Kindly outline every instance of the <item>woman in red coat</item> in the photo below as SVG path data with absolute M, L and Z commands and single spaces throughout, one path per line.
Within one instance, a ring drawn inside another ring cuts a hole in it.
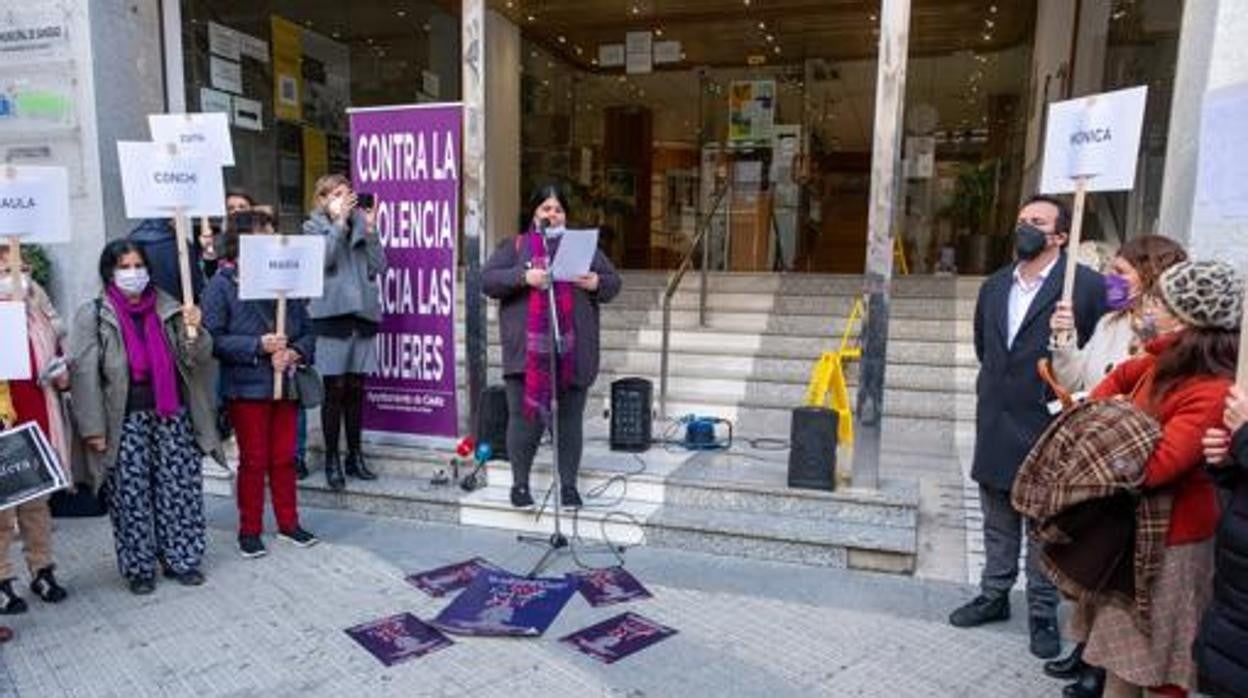
M 1238 330 L 1243 299 L 1243 282 L 1233 268 L 1221 262 L 1186 262 L 1170 267 L 1159 280 L 1159 293 L 1146 300 L 1140 333 L 1147 339 L 1146 354 L 1119 365 L 1092 393 L 1093 400 L 1125 395 L 1159 421 L 1163 435 L 1146 465 L 1145 489 L 1173 495 L 1165 552 L 1151 590 L 1153 612 L 1145 629 L 1140 627 L 1130 608 L 1110 601 L 1094 609 L 1084 658 L 1089 664 L 1107 669 L 1105 695 L 1114 695 L 1140 687 L 1164 695 L 1181 696 L 1195 688 L 1196 674 L 1191 649 L 1201 617 L 1212 595 L 1213 539 L 1220 512 L 1213 482 L 1201 466 L 1203 462 L 1202 438 L 1207 430 L 1221 424 L 1225 397 L 1234 375 L 1238 349 Z

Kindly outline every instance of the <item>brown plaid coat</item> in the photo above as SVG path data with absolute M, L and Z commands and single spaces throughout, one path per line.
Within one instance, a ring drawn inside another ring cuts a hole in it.
M 1145 465 L 1163 434 L 1157 420 L 1125 399 L 1085 402 L 1058 416 L 1038 440 L 1021 467 L 1012 490 L 1012 504 L 1021 513 L 1035 521 L 1034 536 L 1043 543 L 1042 564 L 1062 593 L 1076 600 L 1093 604 L 1107 595 L 1120 594 L 1133 601 L 1141 629 L 1148 627 L 1151 585 L 1159 569 L 1169 523 L 1170 495 L 1141 492 L 1145 476 Z

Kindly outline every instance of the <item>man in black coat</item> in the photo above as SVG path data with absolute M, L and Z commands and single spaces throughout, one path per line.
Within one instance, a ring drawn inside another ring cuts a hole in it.
M 171 219 L 145 219 L 129 234 L 128 239 L 143 249 L 149 264 L 149 272 L 152 284 L 182 302 L 181 278 L 175 229 Z M 188 238 L 188 249 L 191 256 L 190 268 L 192 295 L 197 303 L 206 281 L 198 261 L 201 255 L 198 240 Z
M 986 560 L 981 579 L 981 595 L 952 613 L 950 623 L 962 628 L 1010 618 L 1009 593 L 1017 578 L 1023 531 L 1022 516 L 1011 506 L 1010 494 L 1015 476 L 1030 449 L 1053 417 L 1047 404 L 1055 398 L 1037 373 L 1038 360 L 1049 357 L 1050 329 L 1049 320 L 1062 293 L 1066 263 L 1065 247 L 1070 225 L 1070 214 L 1063 203 L 1050 197 L 1038 196 L 1028 199 L 1019 212 L 1014 238 L 1017 261 L 998 271 L 984 283 L 979 292 L 974 321 L 974 343 L 981 366 L 977 381 L 977 434 L 972 477 L 979 484 Z M 1058 592 L 1040 568 L 1038 546 L 1028 545 L 1026 565 L 1027 589 L 1032 653 L 1043 659 L 1056 656 L 1061 648 L 1056 619 Z M 1104 280 L 1093 270 L 1079 265 L 1075 282 L 1073 303 L 1079 341 L 1087 341 L 1107 307 Z

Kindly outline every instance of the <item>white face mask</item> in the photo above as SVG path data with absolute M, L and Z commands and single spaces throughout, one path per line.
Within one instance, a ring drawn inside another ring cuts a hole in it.
M 129 296 L 138 296 L 146 289 L 149 283 L 149 275 L 146 268 L 131 268 L 129 269 L 116 269 L 114 272 L 114 284 L 124 293 Z
M 0 296 L 9 297 L 16 295 L 12 276 L 8 273 L 0 275 Z M 30 276 L 24 273 L 21 278 L 21 288 L 24 294 L 30 290 Z

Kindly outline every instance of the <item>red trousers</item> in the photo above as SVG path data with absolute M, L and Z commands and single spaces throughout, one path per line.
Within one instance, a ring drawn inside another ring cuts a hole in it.
M 249 400 L 232 400 L 229 404 L 231 422 L 235 430 L 240 456 L 237 484 L 240 535 L 260 535 L 263 530 L 265 479 L 268 475 L 274 514 L 279 530 L 288 531 L 298 527 L 296 484 L 294 464 L 298 407 L 295 401 Z

